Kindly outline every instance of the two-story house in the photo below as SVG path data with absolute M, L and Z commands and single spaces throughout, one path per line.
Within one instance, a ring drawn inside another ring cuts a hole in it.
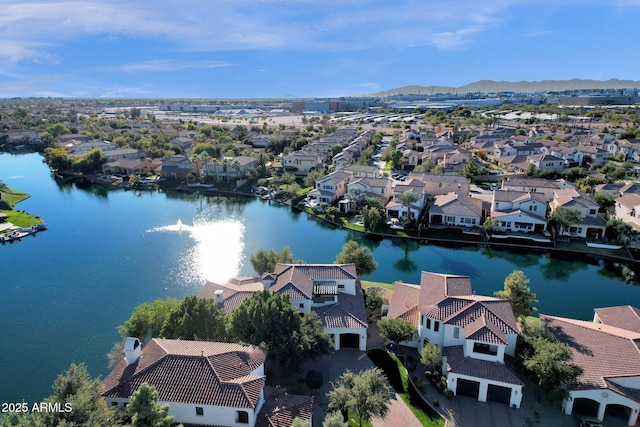
M 333 172 L 316 180 L 315 184 L 315 188 L 307 193 L 307 198 L 310 200 L 314 200 L 319 204 L 328 204 L 343 197 L 347 191 L 347 186 L 353 176 L 344 172 Z
M 143 347 L 138 339 L 131 337 L 124 342 L 124 358 L 104 380 L 105 389 L 103 395 L 109 407 L 124 409 L 129 403 L 132 396 L 144 382 L 155 387 L 159 395 L 158 403 L 169 406 L 168 414 L 174 417 L 175 422 L 191 425 L 245 426 L 254 427 L 259 419 L 265 420 L 278 419 L 282 414 L 274 410 L 273 400 L 279 398 L 265 387 L 264 364 L 266 357 L 264 352 L 255 346 L 216 342 L 161 339 L 154 338 Z M 312 397 L 292 396 L 292 405 L 278 408 L 311 421 Z
M 228 313 L 256 291 L 263 289 L 289 296 L 291 303 L 301 313 L 316 311 L 326 331 L 332 336 L 335 350 L 345 347 L 358 348 L 362 351 L 366 350 L 367 332 L 367 319 L 360 281 L 354 264 L 277 264 L 274 273 L 266 273 L 260 278 L 231 278 L 228 283 L 206 283 L 199 296 L 214 299 Z
M 396 184 L 393 190 L 393 198 L 385 205 L 386 219 L 388 221 L 399 219 L 410 221 L 417 221 L 426 205 L 425 188 L 425 184 L 417 178 L 411 178 L 403 182 L 396 183 Z M 402 194 L 408 192 L 415 192 L 419 197 L 409 208 L 403 203 L 399 197 Z
M 496 220 L 495 230 L 533 233 L 541 233 L 545 231 L 547 225 L 546 214 L 547 205 L 544 194 L 538 193 L 510 191 L 506 190 L 493 191 L 490 212 L 491 217 Z
M 612 410 L 627 415 L 626 425 L 633 426 L 637 425 L 640 408 L 640 360 L 640 309 L 630 306 L 618 306 L 616 307 L 596 308 L 593 321 L 578 320 L 544 315 L 540 314 L 540 319 L 554 337 L 569 348 L 571 352 L 571 363 L 582 368 L 582 372 L 574 383 L 568 385 L 568 398 L 563 401 L 562 406 L 565 414 L 570 415 L 575 411 L 588 412 L 607 424 L 607 416 Z
M 549 205 L 552 212 L 561 207 L 567 209 L 576 209 L 580 214 L 581 218 L 580 222 L 571 225 L 559 231 L 560 235 L 587 238 L 592 238 L 597 240 L 603 236 L 606 228 L 605 221 L 598 216 L 599 205 L 587 194 L 574 189 L 562 189 L 554 191 L 554 197 Z
M 472 291 L 470 277 L 422 271 L 420 285 L 396 283 L 392 296 L 387 318 L 402 318 L 413 323 L 418 332 L 412 341 L 401 343 L 416 348 L 419 353 L 428 342 L 438 346 L 443 357 L 443 373 L 447 378 L 447 387 L 458 395 L 470 396 L 481 401 L 495 401 L 505 403 L 516 408 L 521 406 L 523 382 L 516 375 L 507 356 L 514 357 L 519 329 L 508 300 L 476 295 Z
M 301 149 L 303 150 L 294 151 L 282 157 L 282 164 L 284 172 L 292 173 L 298 176 L 304 177 L 312 170 L 317 170 L 323 168 L 323 162 L 322 155 L 316 151 Z
M 186 178 L 189 173 L 193 171 L 193 165 L 191 161 L 187 156 L 181 155 L 175 155 L 163 159 L 160 167 L 155 170 L 157 174 L 162 177 L 173 178 Z
M 636 230 L 640 230 L 640 194 L 629 193 L 631 194 L 626 194 L 620 197 L 615 200 L 614 211 L 613 216 L 629 224 Z
M 574 186 L 568 182 L 562 179 L 558 180 L 550 180 L 539 178 L 509 177 L 502 182 L 501 188 L 504 190 L 532 193 L 539 193 L 544 194 L 546 203 L 548 203 L 552 201 L 554 197 L 554 192 L 559 189 L 574 188 Z
M 247 156 L 238 156 L 236 157 L 225 157 L 221 159 L 213 159 L 203 165 L 202 172 L 202 176 L 214 178 L 217 182 L 224 181 L 229 182 L 235 179 L 239 179 L 245 175 L 249 169 L 257 166 L 257 160 L 255 157 Z

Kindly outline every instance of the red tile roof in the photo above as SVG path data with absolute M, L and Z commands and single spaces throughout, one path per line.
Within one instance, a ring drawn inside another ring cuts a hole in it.
M 572 350 L 572 363 L 583 368 L 583 374 L 578 378 L 575 387 L 579 389 L 607 388 L 606 378 L 629 376 L 640 376 L 640 333 L 627 330 L 599 323 L 544 315 L 540 315 L 540 318 L 557 340 L 565 344 Z
M 319 280 L 323 281 L 330 280 L 355 280 L 357 277 L 356 269 L 354 264 L 277 264 L 273 274 L 276 278 L 275 283 L 271 286 L 272 292 L 277 292 L 286 287 L 293 287 L 298 290 L 295 292 L 287 288 L 286 292 L 293 292 L 297 297 L 291 299 L 311 299 L 313 296 L 313 287 L 314 281 Z M 303 294 L 306 298 L 300 298 Z
M 251 373 L 265 362 L 265 354 L 258 347 L 235 344 L 197 341 L 154 339 L 143 348 L 139 361 L 128 366 L 124 360 L 104 379 L 105 388 L 104 397 L 128 398 L 145 382 L 154 386 L 159 394 L 159 400 L 165 402 L 177 402 L 241 408 L 256 408 L 266 379 Z
M 464 357 L 464 352 L 462 346 L 445 347 L 442 351 L 442 355 L 447 358 L 447 371 L 456 374 L 486 379 L 509 384 L 524 385 L 510 365 L 497 362 Z
M 602 323 L 608 325 L 640 333 L 640 309 L 628 305 L 626 306 L 622 306 L 602 308 L 593 309 Z
M 264 393 L 265 397 L 265 401 L 257 418 L 256 427 L 270 427 L 291 426 L 295 418 L 299 418 L 303 420 L 311 420 L 313 405 L 313 396 L 295 395 L 287 394 L 284 390 L 272 387 L 265 387 Z

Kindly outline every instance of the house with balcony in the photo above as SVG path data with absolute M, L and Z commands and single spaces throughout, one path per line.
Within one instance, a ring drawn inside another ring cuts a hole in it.
M 347 191 L 347 186 L 352 177 L 350 174 L 343 172 L 333 172 L 316 180 L 315 188 L 307 193 L 307 198 L 317 204 L 329 204 L 343 197 Z
M 615 202 L 613 216 L 618 219 L 632 226 L 634 230 L 640 231 L 640 194 L 629 193 L 631 194 L 626 194 L 616 199 Z
M 578 211 L 581 217 L 580 222 L 573 224 L 559 231 L 559 235 L 585 238 L 589 238 L 597 240 L 601 238 L 604 234 L 606 227 L 605 221 L 598 215 L 599 205 L 587 194 L 574 189 L 564 189 L 554 191 L 554 197 L 549 205 L 553 213 L 559 206 L 566 209 L 574 209 Z
M 230 182 L 244 177 L 249 169 L 257 166 L 257 158 L 249 156 L 239 156 L 235 157 L 225 157 L 221 159 L 214 159 L 204 164 L 202 171 L 202 177 L 209 177 L 214 179 L 218 182 Z
M 582 372 L 575 382 L 568 385 L 568 398 L 563 401 L 562 407 L 565 414 L 570 415 L 575 412 L 593 416 L 609 426 L 609 416 L 622 413 L 628 426 L 636 426 L 640 409 L 640 309 L 630 306 L 619 306 L 615 307 L 596 308 L 593 321 L 578 320 L 540 314 L 540 319 L 550 333 L 560 342 L 568 346 L 571 352 L 571 363 L 582 368 Z M 611 423 L 618 423 L 619 415 Z
M 402 318 L 414 324 L 418 331 L 412 340 L 401 344 L 416 348 L 419 354 L 426 343 L 434 343 L 442 352 L 443 373 L 447 378 L 447 387 L 457 395 L 469 396 L 480 401 L 494 401 L 504 403 L 518 409 L 521 403 L 523 383 L 516 374 L 512 366 L 519 329 L 508 300 L 476 295 L 472 290 L 469 276 L 434 273 L 422 271 L 419 285 L 396 282 L 389 307 L 387 318 Z
M 367 334 L 367 319 L 361 285 L 354 264 L 277 264 L 274 272 L 265 274 L 259 278 L 240 277 L 231 279 L 226 283 L 208 282 L 201 291 L 200 297 L 213 298 L 225 312 L 230 312 L 245 299 L 250 297 L 254 292 L 265 289 L 288 296 L 292 304 L 301 314 L 313 311 L 317 313 L 326 331 L 332 336 L 335 351 L 345 347 L 357 348 L 362 351 L 366 350 Z
M 446 195 L 442 195 L 436 196 L 429 208 L 429 226 L 439 226 L 437 225 L 460 227 L 476 227 L 481 224 L 483 215 L 483 205 L 482 200 L 453 192 Z
M 103 396 L 109 407 L 123 409 L 129 404 L 132 395 L 145 383 L 154 386 L 159 395 L 158 404 L 169 406 L 168 414 L 174 417 L 175 422 L 187 425 L 248 426 L 270 425 L 271 420 L 277 421 L 286 411 L 291 419 L 297 416 L 310 421 L 313 402 L 312 397 L 291 395 L 290 405 L 276 405 L 279 396 L 265 386 L 266 377 L 264 371 L 265 353 L 256 346 L 217 342 L 159 339 L 155 338 L 143 347 L 137 338 L 130 337 L 124 343 L 124 358 L 105 379 Z
M 393 198 L 385 205 L 386 221 L 393 221 L 400 220 L 407 221 L 417 221 L 426 205 L 425 188 L 425 184 L 420 180 L 415 178 L 411 178 L 403 182 L 397 182 L 393 190 Z M 400 194 L 412 191 L 420 196 L 417 201 L 408 208 L 398 197 Z
M 490 210 L 490 216 L 496 220 L 495 230 L 504 231 L 531 233 L 541 233 L 545 231 L 547 226 L 546 214 L 547 206 L 544 194 L 538 193 L 510 191 L 506 190 L 493 191 Z
M 322 155 L 316 151 L 308 150 L 304 149 L 294 151 L 282 157 L 282 161 L 283 171 L 287 173 L 292 173 L 297 176 L 304 177 L 312 170 L 318 170 L 323 168 L 323 162 Z
M 186 178 L 189 173 L 193 171 L 193 165 L 191 161 L 187 156 L 181 155 L 175 155 L 162 159 L 162 164 L 156 170 L 157 174 L 162 177 L 178 179 L 182 178 Z

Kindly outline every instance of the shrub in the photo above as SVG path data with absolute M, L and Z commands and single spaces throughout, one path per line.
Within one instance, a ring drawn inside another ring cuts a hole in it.
M 455 396 L 453 391 L 449 389 L 448 388 L 445 392 L 445 395 L 448 400 L 453 400 L 454 396 Z
M 13 208 L 11 204 L 11 203 L 6 200 L 0 200 L 0 210 L 12 210 Z

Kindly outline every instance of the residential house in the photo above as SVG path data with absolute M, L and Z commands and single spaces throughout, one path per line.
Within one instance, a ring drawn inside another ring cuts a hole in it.
M 630 160 L 637 163 L 640 162 L 640 139 L 633 138 L 617 141 L 617 150 L 616 154 L 620 154 L 624 155 L 624 160 Z
M 301 150 L 294 151 L 282 157 L 282 164 L 285 172 L 293 173 L 297 176 L 302 177 L 306 176 L 311 170 L 318 170 L 323 168 L 323 164 L 322 155 L 316 151 L 305 150 L 304 148 Z
M 583 151 L 577 149 L 577 147 L 567 146 L 563 144 L 552 147 L 547 146 L 543 148 L 543 153 L 549 155 L 559 158 L 564 160 L 564 167 L 573 167 L 582 166 L 583 158 L 584 154 Z
M 640 194 L 636 194 L 630 193 L 631 194 L 626 194 L 616 199 L 615 202 L 613 216 L 618 219 L 632 226 L 635 230 L 640 231 Z
M 429 208 L 429 225 L 440 225 L 466 227 L 476 227 L 481 225 L 483 213 L 482 200 L 453 192 L 448 194 L 436 196 Z
M 469 276 L 442 274 L 422 271 L 419 285 L 397 283 L 394 287 L 387 318 L 402 318 L 411 322 L 419 330 L 412 340 L 401 344 L 417 348 L 418 354 L 427 343 L 438 345 L 443 357 L 443 372 L 447 379 L 447 387 L 457 395 L 469 396 L 480 401 L 497 401 L 518 409 L 521 403 L 523 383 L 517 376 L 511 366 L 512 359 L 515 355 L 517 338 L 519 330 L 508 300 L 476 295 L 472 290 Z
M 152 172 L 161 165 L 161 162 L 146 158 L 141 160 L 120 159 L 112 161 L 109 161 L 102 165 L 102 171 L 109 173 L 116 173 L 128 175 L 140 175 Z
M 349 206 L 344 208 L 343 211 L 355 209 L 354 203 L 363 198 L 373 197 L 381 201 L 382 205 L 386 205 L 393 193 L 392 186 L 392 180 L 386 177 L 380 178 L 358 178 L 351 181 L 347 186 L 347 192 L 349 196 Z
M 221 159 L 214 159 L 204 164 L 201 174 L 202 177 L 213 177 L 217 182 L 224 181 L 230 182 L 234 179 L 239 179 L 245 176 L 246 172 L 250 169 L 257 166 L 257 158 L 249 156 L 239 156 L 235 157 L 225 157 Z
M 414 169 L 418 164 L 418 158 L 420 153 L 417 151 L 410 148 L 406 148 L 402 150 L 402 169 L 409 171 Z
M 432 201 L 435 196 L 447 194 L 451 192 L 455 192 L 459 194 L 466 195 L 470 195 L 470 179 L 460 175 L 447 175 L 427 174 L 412 172 L 408 176 L 408 181 L 415 178 L 424 184 L 424 193 L 426 201 Z
M 528 162 L 535 165 L 538 171 L 542 172 L 547 171 L 552 171 L 559 172 L 565 169 L 565 159 L 551 155 L 541 153 L 539 154 L 530 155 L 526 158 Z M 575 152 L 577 156 L 580 152 Z M 579 157 L 581 158 L 581 154 Z
M 608 159 L 608 153 L 606 150 L 593 146 L 583 145 L 580 145 L 573 147 L 577 150 L 583 153 L 583 160 L 585 156 L 589 156 L 590 162 L 592 164 L 601 164 L 605 163 Z
M 335 155 L 332 159 L 332 169 L 335 171 L 342 171 L 346 167 L 351 164 L 351 163 L 354 158 L 354 154 L 355 153 L 343 150 Z
M 416 178 L 411 178 L 403 182 L 396 183 L 395 187 L 393 190 L 393 199 L 388 202 L 385 207 L 386 217 L 387 221 L 395 220 L 412 221 L 417 221 L 420 217 L 422 212 L 426 205 L 425 188 L 425 183 Z M 421 197 L 416 202 L 411 205 L 409 209 L 398 198 L 399 195 L 409 191 L 413 191 Z
M 549 180 L 538 178 L 533 178 L 515 177 L 511 176 L 502 182 L 502 189 L 505 190 L 532 193 L 540 193 L 544 194 L 547 203 L 552 201 L 554 197 L 554 192 L 559 189 L 574 188 L 574 186 L 568 182 L 562 179 L 558 180 Z
M 354 264 L 277 264 L 274 272 L 265 274 L 260 278 L 235 278 L 224 284 L 208 282 L 200 293 L 201 297 L 214 298 L 225 311 L 229 312 L 257 290 L 265 289 L 289 296 L 291 303 L 301 314 L 316 311 L 326 331 L 332 336 L 335 351 L 345 347 L 358 348 L 362 351 L 366 350 L 367 332 L 367 321 L 360 281 Z
M 503 190 L 493 191 L 491 203 L 491 217 L 496 220 L 496 230 L 503 231 L 521 232 L 530 233 L 541 233 L 545 231 L 547 226 L 546 213 L 547 205 L 544 195 L 540 193 L 522 192 Z
M 379 178 L 380 176 L 379 169 L 374 166 L 353 164 L 345 167 L 341 170 L 346 173 L 350 173 L 354 178 Z
M 193 166 L 191 160 L 186 155 L 175 155 L 163 159 L 160 167 L 156 169 L 156 172 L 159 176 L 164 177 L 177 179 L 182 178 L 186 178 L 189 173 L 193 171 Z
M 597 240 L 603 236 L 606 228 L 605 221 L 598 216 L 599 205 L 587 194 L 573 189 L 563 189 L 554 191 L 554 198 L 549 204 L 552 212 L 556 210 L 559 206 L 568 209 L 574 209 L 581 213 L 581 221 L 566 228 L 560 231 L 560 235 L 587 238 L 591 238 Z
M 264 364 L 266 357 L 264 352 L 255 346 L 216 342 L 161 339 L 153 338 L 144 348 L 136 337 L 125 340 L 124 358 L 104 380 L 105 389 L 103 395 L 109 407 L 124 409 L 129 403 L 132 395 L 146 382 L 158 391 L 158 403 L 169 406 L 168 414 L 174 417 L 175 422 L 191 425 L 244 426 L 268 425 L 270 419 L 282 416 L 273 407 L 279 396 L 265 388 Z M 311 421 L 312 398 L 292 395 L 293 407 L 280 406 L 280 410 L 291 411 L 290 416 L 298 416 Z
M 589 414 L 608 425 L 607 416 L 614 411 L 619 414 L 621 407 L 626 413 L 628 427 L 637 425 L 640 408 L 640 329 L 640 309 L 628 306 L 596 308 L 593 322 L 545 315 L 540 314 L 540 319 L 555 338 L 570 348 L 572 357 L 570 362 L 584 370 L 574 383 L 568 384 L 569 397 L 563 401 L 562 406 L 565 414 L 569 415 L 576 411 Z
M 315 188 L 307 193 L 307 198 L 315 200 L 319 204 L 329 204 L 343 197 L 347 191 L 347 186 L 352 177 L 350 174 L 343 172 L 333 172 L 316 180 Z

